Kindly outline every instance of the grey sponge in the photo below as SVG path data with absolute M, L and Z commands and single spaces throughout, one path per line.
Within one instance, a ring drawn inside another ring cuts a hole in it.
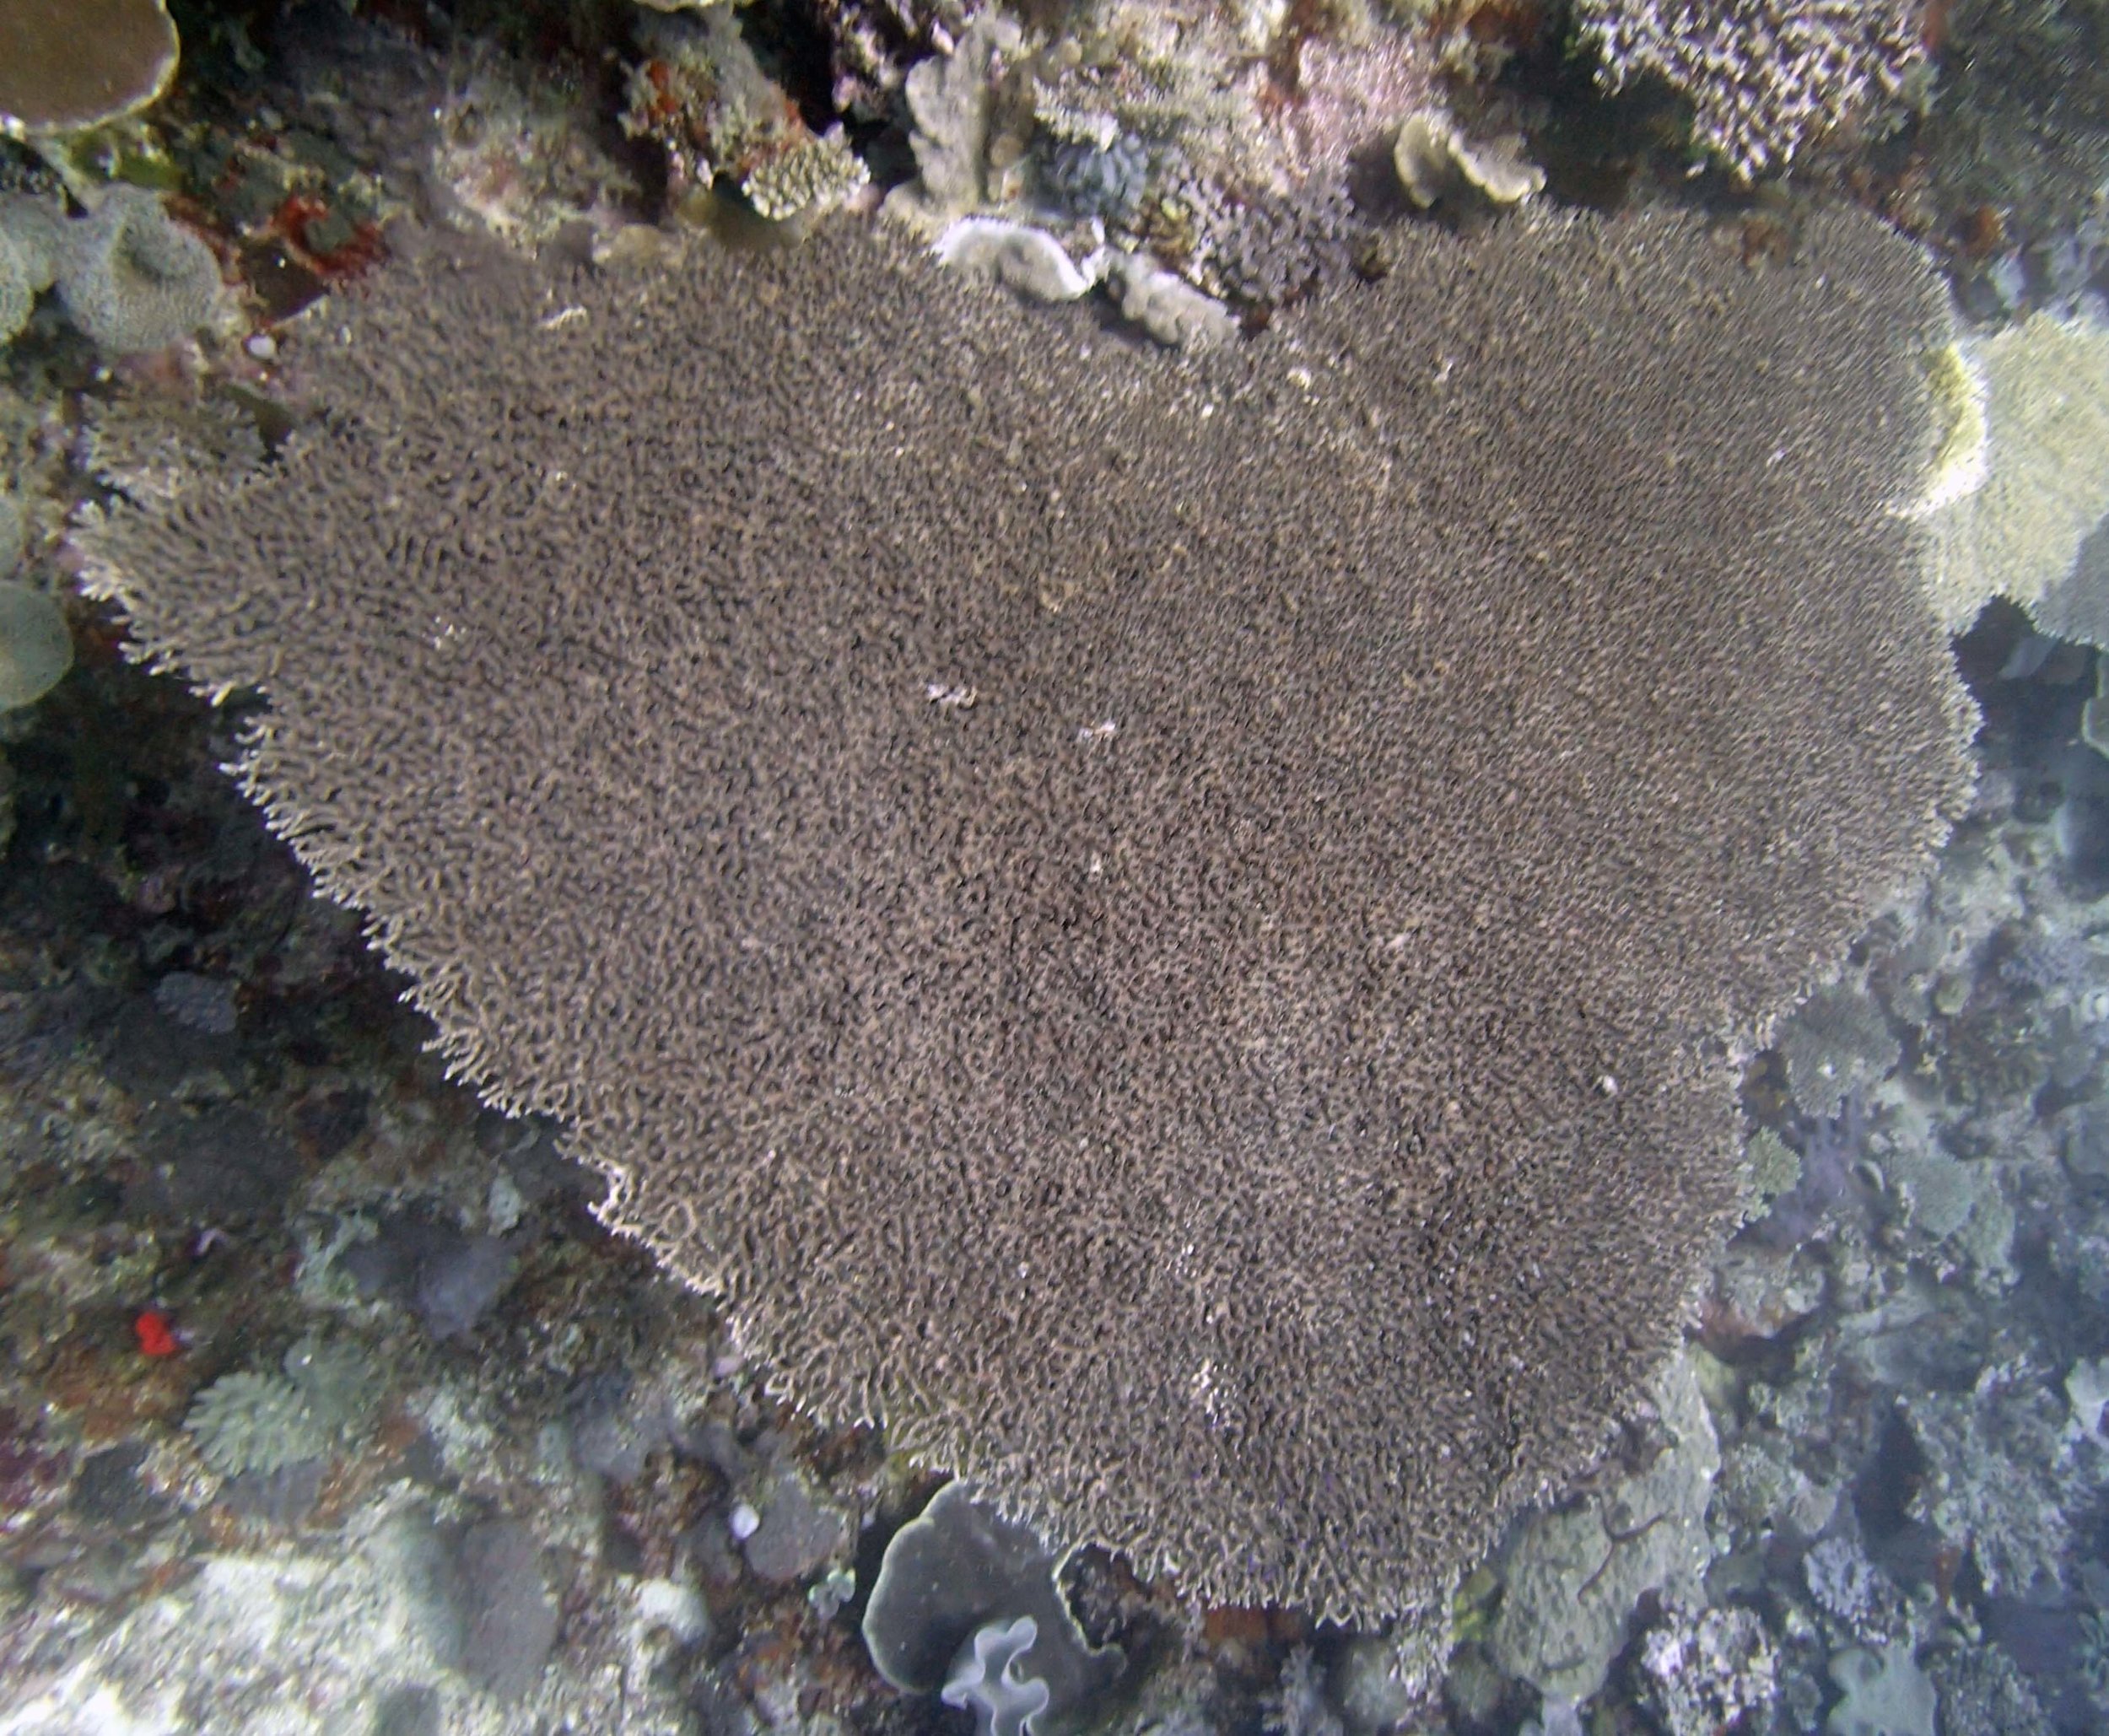
M 0 580 L 0 710 L 31 704 L 48 692 L 71 668 L 73 656 L 70 632 L 62 607 L 47 591 L 13 580 Z M 10 563 L 0 558 L 0 568 Z
M 30 267 L 23 249 L 3 228 L 0 228 L 0 345 L 8 342 L 26 325 L 34 305 L 35 289 L 30 280 Z
M 27 324 L 36 294 L 52 285 L 55 273 L 55 253 L 61 225 L 57 214 L 41 201 L 24 194 L 0 195 L 0 345 L 8 342 Z
M 211 321 L 223 290 L 218 261 L 203 241 L 166 217 L 157 196 L 140 189 L 120 186 L 110 189 L 100 208 L 84 221 L 66 225 L 57 266 L 58 295 L 73 323 L 104 349 L 120 354 L 159 349 L 176 342 Z

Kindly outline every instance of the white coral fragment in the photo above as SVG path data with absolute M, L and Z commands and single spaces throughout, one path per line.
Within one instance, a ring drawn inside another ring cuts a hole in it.
M 1141 256 L 1119 255 L 1111 261 L 1108 276 L 1119 288 L 1120 311 L 1159 342 L 1173 348 L 1200 348 L 1236 337 L 1238 324 L 1225 306 L 1171 272 L 1156 269 Z
M 2104 1439 L 2102 1424 L 2105 1410 L 2109 1410 L 2109 1358 L 2076 1361 L 2063 1382 L 2074 1423 L 2083 1434 L 2097 1441 Z
M 1088 291 L 1097 279 L 1080 267 L 1049 233 L 1029 225 L 995 218 L 968 218 L 954 222 L 940 237 L 932 250 L 944 264 L 956 268 L 982 272 L 1033 299 L 1050 303 L 1076 299 Z

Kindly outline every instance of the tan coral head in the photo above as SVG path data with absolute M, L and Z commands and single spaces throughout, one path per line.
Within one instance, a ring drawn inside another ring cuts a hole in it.
M 179 57 L 178 34 L 162 0 L 0 0 L 0 131 L 19 139 L 77 132 L 142 110 L 159 98 L 173 78 Z

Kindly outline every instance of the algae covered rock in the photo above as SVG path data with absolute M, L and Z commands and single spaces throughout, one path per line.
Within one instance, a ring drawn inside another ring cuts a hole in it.
M 71 667 L 73 655 L 72 639 L 62 610 L 50 593 L 20 581 L 0 580 L 0 709 L 32 704 L 51 689 Z
M 1573 1506 L 1536 1515 L 1528 1523 L 1503 1571 L 1503 1599 L 1491 1636 L 1491 1655 L 1505 1672 L 1529 1681 L 1549 1697 L 1579 1702 L 1601 1688 L 1609 1664 L 1624 1645 L 1627 1624 L 1643 1593 L 1653 1592 L 1693 1604 L 1704 1602 L 1702 1577 L 1713 1551 L 1703 1522 L 1721 1457 L 1696 1372 L 1687 1356 L 1669 1365 L 1651 1388 L 1664 1448 L 1645 1470 Z

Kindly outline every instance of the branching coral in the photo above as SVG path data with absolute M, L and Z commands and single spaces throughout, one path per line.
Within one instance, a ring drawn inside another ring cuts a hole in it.
M 1575 1465 L 1662 1355 L 1737 1191 L 1734 1071 L 1707 1043 L 1759 1030 L 1923 863 L 1964 790 L 1967 711 L 1920 591 L 1915 526 L 1896 515 L 1933 445 L 1918 353 L 1945 315 L 1920 256 L 1864 220 L 1815 220 L 1805 262 L 1755 275 L 1674 215 L 1596 221 L 1544 214 L 1471 238 L 1408 231 L 1382 286 L 1315 302 L 1281 337 L 1153 360 L 846 227 L 819 254 L 709 256 L 671 279 L 543 282 L 526 266 L 434 256 L 396 268 L 308 359 L 328 412 L 267 468 L 115 520 L 87 542 L 98 588 L 129 601 L 139 644 L 213 692 L 262 682 L 272 701 L 246 779 L 331 892 L 366 907 L 463 1072 L 499 1104 L 556 1113 L 616 1183 L 607 1215 L 726 1307 L 796 1399 L 828 1418 L 884 1417 L 898 1445 L 967 1473 L 1058 1539 L 1101 1539 L 1217 1598 L 1372 1613 L 1426 1593 L 1526 1500 Z
M 1578 28 L 1601 51 L 1601 82 L 1615 91 L 1643 73 L 1659 76 L 1689 95 L 1695 106 L 1695 137 L 1740 176 L 1750 180 L 1785 168 L 1807 143 L 1835 127 L 1865 118 L 1904 95 L 1908 77 L 1928 66 L 1925 11 L 1919 0 L 1577 0 Z

